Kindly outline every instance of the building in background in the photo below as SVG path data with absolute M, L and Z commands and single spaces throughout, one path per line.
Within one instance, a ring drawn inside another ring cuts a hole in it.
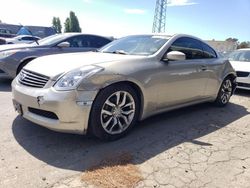
M 24 34 L 31 33 L 31 35 L 41 37 L 39 38 L 43 38 L 51 35 L 56 34 L 56 33 L 55 29 L 51 27 L 35 26 L 28 26 L 16 25 L 10 24 L 0 23 L 0 28 L 3 28 L 7 30 L 10 30 L 11 32 L 14 36 L 18 34 Z
M 205 41 L 211 46 L 217 50 L 219 52 L 226 53 L 224 52 L 229 52 L 233 51 L 237 49 L 237 42 L 229 41 L 222 41 L 210 40 Z

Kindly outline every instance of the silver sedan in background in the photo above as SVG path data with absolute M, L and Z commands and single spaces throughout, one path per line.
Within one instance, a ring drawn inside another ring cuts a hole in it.
M 13 78 L 20 72 L 23 67 L 31 61 L 38 57 L 47 55 L 67 53 L 81 52 L 92 51 L 100 48 L 112 41 L 112 39 L 106 37 L 95 35 L 79 33 L 64 33 L 62 34 L 56 34 L 34 42 L 30 44 L 8 44 L 0 46 L 0 77 L 5 76 Z
M 12 83 L 13 100 L 15 109 L 25 118 L 40 125 L 56 131 L 83 134 L 90 132 L 101 139 L 110 140 L 118 139 L 127 133 L 137 122 L 155 114 L 203 102 L 213 102 L 219 106 L 226 106 L 236 86 L 236 74 L 230 63 L 224 59 L 220 59 L 215 50 L 198 38 L 187 35 L 155 35 L 141 35 L 129 36 L 112 42 L 104 47 L 98 52 L 93 52 L 45 56 L 36 59 L 26 66 Z

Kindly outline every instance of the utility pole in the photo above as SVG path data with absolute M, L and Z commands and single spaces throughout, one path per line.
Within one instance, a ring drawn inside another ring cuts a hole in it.
M 156 3 L 154 19 L 152 32 L 155 33 L 163 33 L 165 32 L 166 20 L 166 13 L 168 0 L 157 0 Z

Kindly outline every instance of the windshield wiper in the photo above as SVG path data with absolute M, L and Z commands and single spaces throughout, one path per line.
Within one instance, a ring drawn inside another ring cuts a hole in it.
M 117 51 L 113 51 L 112 53 L 117 54 L 128 55 L 128 53 L 123 50 L 115 50 Z
M 104 53 L 108 53 L 117 54 L 128 55 L 128 53 L 123 50 L 118 50 L 114 51 L 101 51 Z
M 38 40 L 35 40 L 36 44 L 39 45 L 39 44 Z

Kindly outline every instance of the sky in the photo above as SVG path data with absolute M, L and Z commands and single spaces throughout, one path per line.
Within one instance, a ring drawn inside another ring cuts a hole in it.
M 131 34 L 147 33 L 151 33 L 152 29 L 156 0 L 8 0 L 1 3 L 0 20 L 3 22 L 13 24 L 51 26 L 53 16 L 59 17 L 63 25 L 70 11 L 74 11 L 78 17 L 82 32 L 87 33 L 119 37 Z M 239 41 L 250 41 L 250 0 L 168 0 L 166 24 L 166 33 L 172 34 L 179 33 L 191 34 L 205 40 L 224 40 L 230 37 L 239 39 Z

